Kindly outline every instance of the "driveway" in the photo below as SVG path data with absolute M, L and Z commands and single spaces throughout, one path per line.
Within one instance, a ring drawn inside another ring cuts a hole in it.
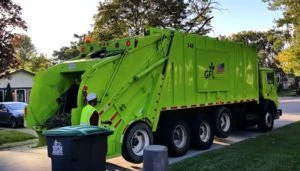
M 41 170 L 46 171 L 51 170 L 51 160 L 47 156 L 47 151 L 45 147 L 35 148 L 32 149 L 27 146 L 23 146 L 21 147 L 17 147 L 0 151 L 0 170 L 11 171 L 36 171 Z M 205 151 L 199 151 L 191 150 L 185 155 L 181 157 L 173 158 L 169 158 L 169 163 L 171 164 L 200 154 L 207 151 L 216 149 L 221 148 L 228 145 L 236 143 L 249 138 L 253 138 L 263 134 L 256 131 L 256 129 L 251 128 L 247 130 L 239 131 L 234 133 L 229 137 L 225 139 L 215 139 L 214 143 L 210 149 Z M 283 109 L 283 115 L 280 119 L 275 121 L 274 129 L 276 129 L 289 124 L 300 120 L 300 97 L 296 98 L 280 98 L 280 108 Z M 115 157 L 117 158 L 107 159 L 107 171 L 128 170 L 139 170 L 142 168 L 142 164 L 134 164 L 127 162 L 121 157 Z M 31 131 L 26 129 L 18 129 L 21 131 Z

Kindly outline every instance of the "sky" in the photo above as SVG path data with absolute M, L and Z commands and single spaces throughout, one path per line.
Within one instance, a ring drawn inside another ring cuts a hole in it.
M 63 46 L 69 46 L 71 41 L 75 40 L 73 36 L 75 33 L 80 35 L 92 30 L 93 17 L 97 12 L 97 7 L 100 0 L 20 0 L 12 0 L 22 7 L 22 18 L 27 22 L 28 30 L 24 33 L 31 37 L 33 43 L 39 53 L 47 54 L 48 57 L 51 57 L 54 50 L 58 50 Z M 274 20 L 281 16 L 280 12 L 269 11 L 266 5 L 260 0 L 217 0 L 221 3 L 219 7 L 224 10 L 212 12 L 214 17 L 211 23 L 213 27 L 213 31 L 208 36 L 214 37 L 221 35 L 226 35 L 228 36 L 234 33 L 247 30 L 262 31 L 266 31 L 274 26 Z

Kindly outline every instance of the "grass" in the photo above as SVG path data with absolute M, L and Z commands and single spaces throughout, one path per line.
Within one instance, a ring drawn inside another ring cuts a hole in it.
M 4 145 L 3 144 L 16 142 L 23 141 L 36 138 L 36 137 L 30 134 L 25 133 L 13 130 L 9 130 L 1 129 L 0 132 L 0 145 Z
M 300 122 L 292 124 L 268 133 L 253 139 L 249 139 L 242 142 L 227 146 L 221 149 L 208 152 L 202 154 L 196 157 L 185 160 L 175 164 L 171 166 L 171 171 L 180 171 L 184 170 L 188 171 L 199 170 L 229 171 L 236 170 L 253 170 L 257 171 L 280 170 L 289 171 L 300 170 L 300 137 L 299 133 L 300 127 Z
M 283 89 L 278 92 L 278 96 L 283 97 L 287 97 L 296 96 L 296 90 L 294 89 Z

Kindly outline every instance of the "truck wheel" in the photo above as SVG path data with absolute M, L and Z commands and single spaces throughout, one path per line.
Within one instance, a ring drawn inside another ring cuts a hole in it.
M 270 110 L 267 109 L 266 111 L 261 114 L 258 122 L 258 127 L 261 132 L 265 132 L 269 131 L 273 129 L 274 121 L 273 115 L 271 114 Z
M 215 119 L 216 136 L 220 138 L 225 138 L 229 136 L 232 130 L 232 123 L 230 110 L 224 107 L 220 107 L 222 108 L 218 108 L 215 112 Z
M 11 128 L 15 128 L 19 125 L 17 125 L 17 120 L 15 118 L 11 118 L 9 124 L 9 125 Z
M 199 150 L 204 150 L 210 148 L 211 144 L 212 145 L 214 138 L 214 132 L 210 122 L 206 117 L 202 116 L 198 118 L 197 119 L 193 125 L 191 140 L 192 140 L 192 147 Z
M 170 156 L 181 156 L 185 154 L 188 151 L 190 143 L 190 131 L 188 125 L 186 121 L 176 121 L 173 123 L 171 123 L 167 126 L 169 127 L 165 127 L 165 131 L 167 131 L 163 134 L 165 137 L 164 143 L 168 148 L 168 149 Z
M 136 124 L 132 127 L 128 129 L 123 140 L 122 151 L 122 156 L 128 161 L 134 163 L 141 163 L 143 160 L 143 156 L 144 148 L 152 144 L 153 144 L 153 135 L 150 128 L 147 124 L 141 122 Z

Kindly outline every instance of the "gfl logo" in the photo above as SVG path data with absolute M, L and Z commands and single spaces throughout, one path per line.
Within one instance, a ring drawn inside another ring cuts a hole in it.
M 212 62 L 211 65 L 210 64 L 209 69 L 204 72 L 204 77 L 207 78 L 215 78 L 214 75 L 213 71 L 214 71 L 215 67 Z

